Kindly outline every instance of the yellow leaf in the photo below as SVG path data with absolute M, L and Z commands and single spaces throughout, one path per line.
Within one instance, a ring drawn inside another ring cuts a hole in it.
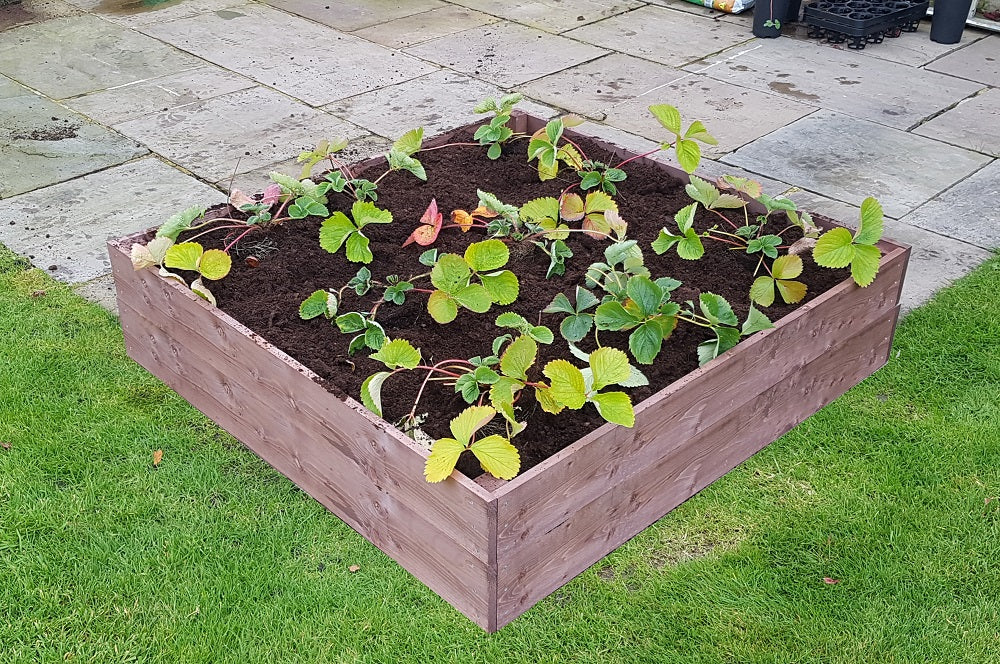
M 203 254 L 199 263 L 199 271 L 204 278 L 212 280 L 217 280 L 223 278 L 230 272 L 232 264 L 231 257 L 222 250 L 214 249 L 209 249 Z
M 430 455 L 426 461 L 424 474 L 427 482 L 432 483 L 440 482 L 447 478 L 453 471 L 460 455 L 465 449 L 465 445 L 456 440 L 449 438 L 436 440 L 432 446 Z
M 474 442 L 469 448 L 477 458 L 484 469 L 495 477 L 506 480 L 512 479 L 518 473 L 520 466 L 520 460 L 518 450 L 504 437 L 497 435 L 492 435 Z
M 161 448 L 153 452 L 153 466 L 158 467 L 161 463 L 163 456 L 163 452 Z

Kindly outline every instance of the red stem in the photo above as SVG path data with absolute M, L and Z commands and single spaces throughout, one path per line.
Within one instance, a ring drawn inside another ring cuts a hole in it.
M 658 147 L 645 153 L 640 155 L 636 155 L 619 163 L 615 168 L 621 169 L 624 165 L 634 160 L 646 157 L 657 152 L 662 148 Z
M 250 226 L 242 233 L 235 239 L 226 246 L 223 251 L 228 254 L 231 248 L 235 245 L 244 237 L 257 228 L 257 226 Z

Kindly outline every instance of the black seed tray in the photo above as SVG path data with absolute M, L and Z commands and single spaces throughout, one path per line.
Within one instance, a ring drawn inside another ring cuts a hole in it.
M 869 43 L 881 43 L 885 37 L 896 38 L 903 32 L 913 32 L 917 30 L 919 21 L 925 16 L 930 0 L 919 2 L 912 0 L 820 0 L 804 7 L 803 20 L 810 28 L 808 37 L 825 38 L 832 43 L 848 43 L 849 48 L 862 49 Z

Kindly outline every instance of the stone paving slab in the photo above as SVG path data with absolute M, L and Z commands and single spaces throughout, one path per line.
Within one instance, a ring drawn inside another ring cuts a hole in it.
M 488 120 L 488 115 L 475 113 L 472 108 L 486 97 L 503 95 L 503 91 L 486 83 L 455 72 L 439 71 L 406 83 L 368 93 L 337 102 L 323 109 L 380 135 L 394 139 L 413 127 L 423 126 L 427 137 L 447 131 L 471 122 Z M 545 118 L 555 115 L 554 109 L 523 100 L 516 108 Z
M 487 13 L 529 26 L 550 32 L 559 33 L 643 6 L 643 2 L 635 0 L 519 0 L 515 2 L 508 0 L 450 0 L 456 4 Z
M 370 41 L 392 48 L 400 49 L 420 43 L 498 21 L 496 17 L 459 6 L 450 5 L 379 24 L 371 27 L 355 31 L 354 34 Z
M 928 65 L 927 69 L 990 85 L 996 87 L 1000 87 L 1000 35 L 991 35 L 965 48 L 953 52 Z
M 902 218 L 901 222 L 961 240 L 981 248 L 995 250 L 1000 249 L 1000 209 L 997 204 L 1000 199 L 1000 160 L 994 160 L 990 164 Z
M 816 110 L 813 106 L 715 80 L 701 75 L 679 76 L 673 83 L 641 98 L 617 105 L 607 111 L 606 122 L 631 132 L 667 140 L 666 132 L 648 110 L 649 105 L 657 103 L 670 103 L 678 108 L 686 125 L 695 120 L 701 120 L 718 142 L 717 146 L 701 145 L 703 155 L 717 158 L 784 126 Z
M 406 52 L 466 74 L 474 75 L 502 87 L 509 88 L 604 55 L 605 50 L 538 30 L 510 23 L 499 23 L 471 29 L 405 49 Z
M 887 38 L 881 44 L 873 45 L 858 52 L 862 55 L 887 60 L 915 67 L 921 67 L 959 48 L 966 46 L 983 38 L 987 33 L 972 29 L 965 29 L 958 44 L 942 44 L 930 40 L 930 20 L 920 21 L 917 31 L 912 33 L 903 33 L 897 38 Z
M 194 205 L 210 205 L 226 200 L 221 193 L 155 158 L 149 157 L 11 198 L 0 202 L 0 241 L 14 251 L 29 257 L 33 264 L 61 280 L 72 283 L 86 282 L 107 273 L 110 268 L 105 245 L 106 240 L 160 224 L 173 213 Z M 135 208 L 141 204 L 141 213 Z
M 115 165 L 145 154 L 146 150 L 139 144 L 67 110 L 63 107 L 31 92 L 7 78 L 0 77 L 0 200 L 9 197 Z
M 890 217 L 899 218 L 988 163 L 989 157 L 877 124 L 821 109 L 756 141 L 723 158 L 724 162 L 762 173 L 831 198 L 857 205 L 867 196 L 877 197 Z
M 518 90 L 535 99 L 564 108 L 597 120 L 603 120 L 608 109 L 680 78 L 688 76 L 685 72 L 660 64 L 618 53 L 614 53 L 590 62 L 569 68 L 518 87 Z
M 565 36 L 663 64 L 678 67 L 752 39 L 752 35 L 742 27 L 687 13 L 659 7 L 649 6 L 567 32 Z
M 986 91 L 962 102 L 956 107 L 936 117 L 913 130 L 913 133 L 930 137 L 995 157 L 1000 157 L 1000 89 L 991 88 Z
M 992 257 L 992 253 L 984 249 L 895 220 L 886 218 L 884 225 L 884 236 L 912 247 L 910 259 L 901 297 L 901 305 L 904 312 L 914 309 L 929 300 L 934 293 L 969 273 L 980 264 Z M 798 190 L 787 195 L 803 209 L 830 217 L 848 227 L 856 229 L 860 211 L 858 207 L 826 198 L 804 190 Z
M 208 64 L 180 73 L 140 81 L 68 100 L 66 105 L 106 125 L 112 125 L 159 112 L 177 109 L 201 100 L 257 86 L 251 79 Z
M 200 102 L 115 125 L 117 130 L 144 143 L 157 153 L 211 182 L 224 180 L 234 173 L 242 173 L 298 155 L 302 150 L 312 148 L 320 139 L 341 136 L 349 139 L 363 136 L 363 130 L 326 113 L 309 107 L 272 90 L 256 87 L 205 100 Z
M 232 70 L 316 106 L 410 79 L 433 71 L 435 67 L 399 52 L 265 6 L 249 5 L 237 11 L 230 11 L 221 16 L 217 13 L 151 25 L 142 29 L 149 34 L 197 55 L 215 64 Z
M 981 85 L 879 59 L 864 56 L 852 51 L 817 46 L 813 43 L 789 39 L 759 40 L 750 48 L 741 46 L 716 55 L 687 69 L 702 72 L 712 78 L 902 129 L 908 129 L 928 117 L 977 92 Z M 818 47 L 822 52 L 822 60 L 816 56 Z
M 73 289 L 78 295 L 99 305 L 114 315 L 118 315 L 116 291 L 113 275 L 106 274 L 90 281 L 74 286 Z
M 241 5 L 246 5 L 249 0 L 176 0 L 158 4 L 149 5 L 140 0 L 133 0 L 127 4 L 114 0 L 65 0 L 79 8 L 99 15 L 105 20 L 125 26 L 136 27 L 185 18 L 207 13 L 223 11 L 227 9 L 236 9 Z
M 384 22 L 443 7 L 445 3 L 438 0 L 365 0 L 361 2 L 350 0 L 265 0 L 269 5 L 307 18 L 342 31 L 352 31 L 380 24 Z
M 0 72 L 55 99 L 63 99 L 153 77 L 192 69 L 202 64 L 197 59 L 152 39 L 90 15 L 59 18 L 10 30 L 0 33 Z

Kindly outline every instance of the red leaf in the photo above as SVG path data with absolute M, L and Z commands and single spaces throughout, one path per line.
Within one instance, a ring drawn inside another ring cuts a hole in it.
M 433 198 L 427 209 L 420 220 L 421 224 L 407 239 L 402 246 L 406 246 L 414 242 L 421 246 L 429 246 L 436 240 L 443 224 L 443 216 L 438 210 L 436 199 Z
M 270 185 L 263 191 L 261 202 L 269 206 L 271 206 L 279 200 L 281 193 L 281 187 L 275 183 Z
M 841 582 L 839 581 L 841 580 L 828 577 L 824 577 L 823 580 L 824 583 L 830 585 L 837 584 Z

